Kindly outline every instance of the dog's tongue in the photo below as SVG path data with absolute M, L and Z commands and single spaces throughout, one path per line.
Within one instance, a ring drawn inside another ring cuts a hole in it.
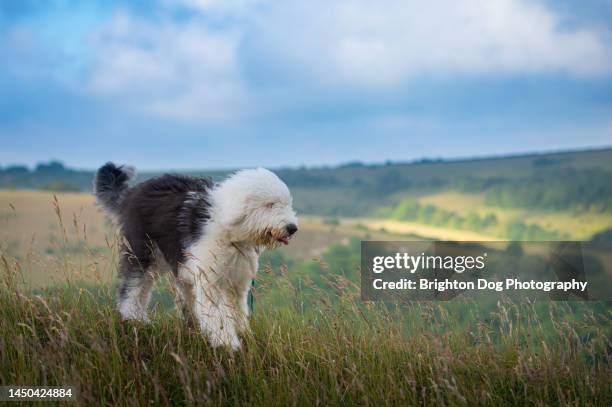
M 279 241 L 285 245 L 288 245 L 289 241 L 290 240 L 286 237 L 281 237 L 283 238 L 279 238 L 278 241 Z

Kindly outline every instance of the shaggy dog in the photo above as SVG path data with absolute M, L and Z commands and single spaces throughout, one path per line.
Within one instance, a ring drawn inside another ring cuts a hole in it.
M 234 350 L 240 348 L 239 333 L 248 329 L 248 294 L 258 267 L 258 258 L 262 250 L 286 244 L 297 229 L 297 219 L 292 207 L 292 198 L 286 185 L 274 173 L 262 168 L 238 171 L 220 184 L 215 184 L 209 179 L 166 174 L 129 188 L 128 181 L 135 175 L 132 168 L 108 163 L 97 171 L 94 188 L 98 203 L 118 221 L 125 239 L 120 266 L 121 282 L 118 299 L 119 311 L 124 319 L 148 322 L 147 307 L 155 280 L 156 268 L 164 263 L 170 266 L 176 282 L 178 305 L 188 320 L 195 321 L 208 338 L 212 346 L 227 346 Z

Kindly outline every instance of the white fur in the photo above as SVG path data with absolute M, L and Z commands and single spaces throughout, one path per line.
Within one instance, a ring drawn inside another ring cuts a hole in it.
M 182 304 L 192 311 L 202 332 L 206 334 L 213 346 L 227 346 L 234 350 L 240 348 L 239 333 L 248 329 L 248 292 L 257 272 L 259 255 L 265 247 L 274 247 L 278 243 L 269 237 L 283 234 L 286 226 L 292 223 L 297 225 L 297 217 L 292 208 L 292 198 L 286 185 L 274 173 L 262 168 L 239 171 L 211 191 L 211 218 L 205 226 L 201 238 L 187 248 L 188 260 L 179 268 L 178 287 Z
M 123 300 L 119 302 L 119 310 L 124 320 L 136 320 L 145 323 L 151 322 L 150 321 L 147 314 L 147 308 L 151 297 L 153 285 L 155 281 L 154 278 L 146 278 L 144 281 L 140 280 L 130 289 L 127 291 L 126 296 Z

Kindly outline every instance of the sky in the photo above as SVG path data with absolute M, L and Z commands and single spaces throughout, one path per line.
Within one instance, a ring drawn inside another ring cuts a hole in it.
M 612 146 L 612 0 L 573 1 L 569 0 L 428 0 L 333 0 L 163 0 L 137 1 L 1 0 L 0 5 L 0 166 L 58 159 L 73 167 L 90 169 L 110 160 L 146 169 L 189 169 L 334 165 L 351 161 L 375 162 L 412 160 L 422 158 L 456 158 Z

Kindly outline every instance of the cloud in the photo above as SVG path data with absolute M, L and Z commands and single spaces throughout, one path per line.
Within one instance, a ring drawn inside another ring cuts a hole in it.
M 181 119 L 223 120 L 238 115 L 246 97 L 241 78 L 237 58 L 237 50 L 240 40 L 240 34 L 232 30 L 218 31 L 211 30 L 200 20 L 177 22 L 171 19 L 163 19 L 160 23 L 137 18 L 125 13 L 118 13 L 92 36 L 92 40 L 95 56 L 88 78 L 88 89 L 96 95 L 114 97 L 138 110 L 166 117 Z
M 461 1 L 446 0 L 418 1 L 381 0 L 296 1 L 272 2 L 264 0 L 164 0 L 156 13 L 144 16 L 129 11 L 117 12 L 90 37 L 94 55 L 86 88 L 96 95 L 115 98 L 128 107 L 145 113 L 182 120 L 224 120 L 245 117 L 267 109 L 254 106 L 273 106 L 279 102 L 266 99 L 275 92 L 261 90 L 255 72 L 267 74 L 266 88 L 283 88 L 288 84 L 279 78 L 288 79 L 295 90 L 294 99 L 314 88 L 368 88 L 386 91 L 418 81 L 461 76 L 558 73 L 578 77 L 610 75 L 612 68 L 612 52 L 606 41 L 610 33 L 577 25 L 569 26 L 564 19 L 542 3 L 521 0 Z M 177 10 L 188 11 L 187 17 L 176 18 Z
M 293 3 L 279 7 L 270 20 L 260 20 L 260 26 L 265 43 L 261 48 L 270 50 L 279 59 L 289 59 L 309 70 L 321 80 L 367 85 L 398 84 L 422 75 L 431 77 L 461 74 L 492 74 L 560 72 L 572 75 L 594 75 L 611 72 L 610 48 L 606 44 L 602 34 L 585 28 L 564 28 L 562 18 L 542 4 L 520 0 L 499 0 L 484 2 L 473 0 L 455 1 L 451 0 L 413 1 L 382 0 L 375 2 L 363 0 L 341 0 L 337 2 L 308 2 L 308 6 L 297 6 Z

